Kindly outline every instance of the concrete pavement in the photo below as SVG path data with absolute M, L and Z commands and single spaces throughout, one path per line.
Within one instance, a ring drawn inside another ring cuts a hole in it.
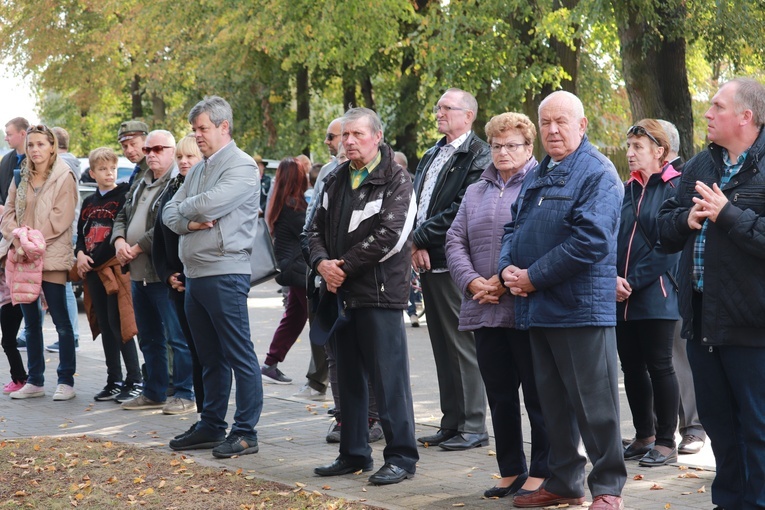
M 260 453 L 220 462 L 207 451 L 186 453 L 208 464 L 252 470 L 256 476 L 293 485 L 297 482 L 306 484 L 306 490 L 315 490 L 351 500 L 364 500 L 373 505 L 393 509 L 443 509 L 456 507 L 490 509 L 511 507 L 510 500 L 482 500 L 483 491 L 493 485 L 498 471 L 492 445 L 466 452 L 447 452 L 437 448 L 420 448 L 420 460 L 415 478 L 393 486 L 377 487 L 366 482 L 369 474 L 324 478 L 313 475 L 314 466 L 331 462 L 337 455 L 337 445 L 326 444 L 324 438 L 332 421 L 326 413 L 332 402 L 315 403 L 291 397 L 303 383 L 310 356 L 307 328 L 280 367 L 294 382 L 290 385 L 264 385 L 264 408 L 258 429 Z M 66 402 L 52 402 L 51 397 L 55 388 L 57 353 L 47 353 L 46 398 L 13 401 L 0 395 L 0 438 L 84 434 L 166 450 L 169 439 L 188 428 L 197 415 L 167 416 L 158 411 L 123 411 L 114 402 L 93 402 L 93 396 L 105 383 L 105 368 L 100 340 L 93 342 L 83 313 L 80 317 L 80 350 L 77 354 L 76 398 Z M 713 457 L 708 443 L 700 454 L 680 457 L 680 463 L 657 468 L 640 468 L 635 460 L 628 462 L 628 478 L 624 493 L 626 509 L 689 509 L 711 508 L 711 485 L 714 475 Z M 412 388 L 415 406 L 416 435 L 425 435 L 437 430 L 440 417 L 437 381 L 425 320 L 420 328 L 407 327 Z M 249 302 L 252 335 L 258 357 L 262 361 L 281 315 L 282 307 L 276 284 L 271 282 L 252 289 Z M 621 388 L 622 430 L 625 437 L 634 436 L 628 404 Z M 7 359 L 0 355 L 0 383 L 9 381 Z M 373 444 L 375 468 L 382 466 L 382 450 L 384 443 Z M 57 340 L 49 318 L 45 328 L 46 345 Z M 525 422 L 525 437 L 530 438 L 529 425 Z

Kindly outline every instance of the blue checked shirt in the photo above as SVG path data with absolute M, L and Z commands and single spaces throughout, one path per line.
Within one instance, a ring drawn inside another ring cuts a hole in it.
M 709 220 L 705 220 L 703 224 L 701 230 L 694 243 L 692 280 L 694 289 L 699 292 L 703 292 L 704 260 L 704 251 L 707 229 L 709 224 Z M 748 151 L 743 152 L 738 158 L 735 164 L 730 161 L 728 151 L 725 149 L 722 150 L 723 162 L 725 167 L 724 172 L 719 184 L 720 189 L 723 189 L 733 176 L 739 172 L 747 156 Z

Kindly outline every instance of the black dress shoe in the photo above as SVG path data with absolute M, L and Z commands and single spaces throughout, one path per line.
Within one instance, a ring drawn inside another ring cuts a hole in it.
M 362 465 L 357 463 L 354 463 L 339 457 L 330 464 L 314 468 L 314 473 L 320 476 L 337 476 L 356 472 L 360 470 L 364 472 L 371 471 L 373 468 L 373 461 L 370 460 L 368 463 Z
M 645 467 L 649 467 L 662 466 L 668 463 L 677 461 L 677 449 L 674 447 L 668 455 L 664 455 L 655 449 L 652 449 L 643 456 L 639 461 L 639 465 Z
M 369 482 L 376 485 L 385 485 L 398 483 L 406 479 L 412 478 L 415 474 L 409 472 L 402 468 L 386 462 L 385 465 L 369 478 Z
M 626 447 L 624 451 L 624 460 L 640 459 L 654 448 L 655 444 L 654 442 L 648 444 L 644 446 L 640 446 L 634 442 Z
M 437 433 L 433 435 L 417 438 L 417 441 L 423 444 L 430 446 L 435 446 L 441 443 L 454 437 L 459 433 L 455 430 L 444 429 L 440 429 Z
M 501 498 L 518 493 L 521 488 L 528 478 L 528 473 L 524 473 L 517 476 L 516 480 L 514 480 L 512 484 L 507 487 L 492 487 L 484 492 L 484 497 L 489 498 Z
M 488 433 L 484 432 L 484 433 L 475 434 L 471 433 L 460 433 L 450 439 L 439 444 L 440 447 L 449 451 L 457 451 L 466 450 L 482 446 L 488 446 L 489 442 L 489 438 Z

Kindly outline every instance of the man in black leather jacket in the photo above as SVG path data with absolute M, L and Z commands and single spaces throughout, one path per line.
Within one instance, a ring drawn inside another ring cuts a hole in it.
M 442 417 L 437 434 L 418 438 L 419 442 L 453 451 L 489 445 L 485 424 L 486 403 L 485 392 L 477 362 L 473 332 L 458 330 L 458 319 L 462 295 L 448 272 L 445 253 L 445 236 L 458 210 L 467 187 L 478 179 L 491 160 L 489 146 L 471 130 L 477 114 L 477 102 L 471 94 L 459 89 L 447 89 L 434 108 L 440 133 L 446 135 L 425 153 L 416 170 L 414 186 L 418 201 L 416 227 L 413 236 L 412 265 L 421 275 L 424 300 L 427 304 L 428 328 L 435 359 L 439 386 Z
M 658 217 L 661 243 L 669 250 L 682 251 L 678 274 L 680 308 L 684 323 L 682 335 L 687 339 L 687 352 L 694 377 L 699 417 L 711 440 L 717 468 L 712 490 L 712 503 L 724 509 L 765 508 L 765 442 L 761 439 L 765 425 L 765 270 L 765 135 L 762 128 L 765 123 L 765 87 L 754 80 L 738 78 L 724 84 L 712 99 L 712 105 L 705 115 L 708 125 L 709 148 L 686 162 L 677 195 L 662 206 Z

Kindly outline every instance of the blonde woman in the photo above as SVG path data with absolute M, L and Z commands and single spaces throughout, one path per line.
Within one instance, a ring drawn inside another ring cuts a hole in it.
M 74 375 L 76 367 L 75 344 L 72 324 L 67 310 L 65 285 L 68 271 L 74 264 L 72 245 L 72 228 L 78 197 L 78 193 L 75 175 L 64 161 L 57 157 L 57 141 L 54 134 L 47 126 L 38 125 L 28 128 L 26 138 L 26 158 L 19 180 L 15 179 L 11 184 L 0 229 L 3 237 L 2 253 L 7 254 L 11 241 L 18 250 L 18 240 L 13 237 L 12 231 L 22 225 L 42 232 L 46 242 L 42 281 L 42 291 L 58 335 L 59 347 L 58 384 L 53 397 L 54 402 L 75 398 Z M 27 326 L 28 380 L 22 388 L 10 394 L 12 399 L 23 399 L 44 396 L 44 375 L 45 367 L 42 326 L 44 317 L 40 299 L 33 303 L 21 305 Z

